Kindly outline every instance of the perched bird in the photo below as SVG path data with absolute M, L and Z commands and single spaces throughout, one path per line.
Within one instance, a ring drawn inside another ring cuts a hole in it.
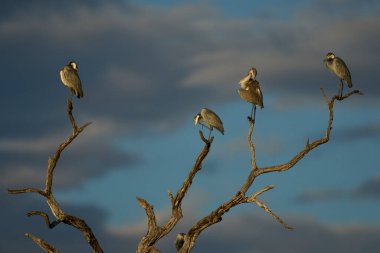
M 340 80 L 339 89 L 339 93 L 340 97 L 342 97 L 343 87 L 343 80 L 344 80 L 350 89 L 352 86 L 351 75 L 349 70 L 347 66 L 343 60 L 335 55 L 334 53 L 328 52 L 324 61 L 325 66 L 330 70 L 330 71 L 338 76 Z
M 71 97 L 73 94 L 79 98 L 83 98 L 83 92 L 81 84 L 81 81 L 78 75 L 78 71 L 76 62 L 72 61 L 70 61 L 68 65 L 64 66 L 60 71 L 60 77 L 63 84 L 69 88 L 71 92 Z
M 261 109 L 264 108 L 263 101 L 263 96 L 259 83 L 255 78 L 257 74 L 257 70 L 255 68 L 251 68 L 246 77 L 245 77 L 239 82 L 240 86 L 240 87 L 237 91 L 241 98 L 247 102 L 251 103 L 252 104 L 251 115 L 251 119 L 252 117 L 253 112 L 254 113 L 253 120 L 255 120 L 256 108 L 257 104 Z
M 203 108 L 194 118 L 194 125 L 195 125 L 199 124 L 206 127 L 210 130 L 209 135 L 210 138 L 211 132 L 214 128 L 215 128 L 221 132 L 224 136 L 224 129 L 223 124 L 221 120 L 216 113 L 209 109 L 205 108 Z
M 239 81 L 240 86 L 242 89 L 246 89 L 247 88 L 247 84 L 248 84 L 250 80 L 255 80 L 257 74 L 257 70 L 255 68 L 251 68 L 248 72 L 248 74 L 244 78 Z
M 184 243 L 184 239 L 186 235 L 184 233 L 180 233 L 178 234 L 177 235 L 175 241 L 174 241 L 177 253 L 178 252 L 178 250 L 179 252 L 182 247 Z

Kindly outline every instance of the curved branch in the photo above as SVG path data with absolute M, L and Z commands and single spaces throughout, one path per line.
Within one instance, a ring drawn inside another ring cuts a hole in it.
M 208 154 L 212 143 L 214 138 L 213 135 L 208 141 L 204 136 L 202 131 L 199 131 L 200 138 L 205 144 L 205 145 L 195 162 L 187 177 L 180 188 L 174 197 L 172 193 L 169 189 L 168 193 L 172 206 L 172 212 L 171 216 L 166 224 L 162 227 L 157 226 L 157 224 L 153 208 L 148 202 L 140 198 L 137 198 L 140 205 L 145 209 L 148 219 L 148 230 L 146 235 L 140 241 L 136 252 L 141 253 L 146 253 L 152 250 L 156 242 L 163 237 L 169 233 L 183 216 L 182 211 L 182 201 L 191 185 L 196 174 L 200 171 L 202 167 L 202 163 Z
M 322 144 L 328 142 L 332 128 L 333 114 L 333 108 L 335 100 L 339 100 L 340 101 L 346 99 L 354 94 L 362 95 L 361 91 L 355 90 L 346 94 L 342 97 L 337 96 L 333 96 L 329 102 L 321 87 L 321 89 L 324 97 L 327 102 L 330 114 L 325 136 L 324 137 L 313 142 L 310 144 L 308 140 L 305 148 L 301 151 L 286 164 L 268 167 L 261 169 L 257 167 L 255 160 L 255 147 L 252 141 L 252 135 L 255 123 L 252 119 L 248 118 L 250 126 L 247 137 L 247 140 L 250 148 L 251 156 L 251 171 L 241 188 L 230 200 L 224 203 L 199 221 L 190 229 L 185 237 L 183 245 L 179 252 L 184 253 L 190 252 L 194 246 L 197 239 L 201 232 L 210 226 L 221 221 L 222 220 L 222 216 L 232 208 L 243 203 L 251 202 L 255 203 L 287 229 L 292 229 L 292 227 L 288 226 L 282 219 L 271 211 L 263 202 L 259 201 L 256 197 L 268 190 L 273 188 L 273 186 L 268 186 L 257 192 L 248 198 L 244 196 L 252 184 L 257 177 L 262 174 L 277 171 L 284 171 L 290 169 L 310 151 Z
M 255 122 L 252 118 L 248 117 L 249 125 L 249 130 L 247 136 L 247 141 L 249 145 L 251 153 L 251 171 L 246 180 L 239 191 L 228 201 L 222 204 L 209 214 L 199 221 L 189 230 L 187 235 L 185 238 L 184 243 L 179 252 L 183 253 L 192 251 L 191 250 L 194 246 L 197 239 L 201 232 L 210 226 L 221 221 L 222 220 L 222 216 L 232 208 L 243 203 L 247 203 L 247 199 L 245 196 L 246 191 L 250 188 L 256 176 L 257 167 L 256 163 L 255 154 L 255 147 L 252 141 L 252 136 Z
M 73 106 L 71 100 L 68 100 L 67 107 L 67 112 L 71 123 L 73 128 L 73 131 L 71 135 L 64 142 L 59 145 L 53 157 L 49 157 L 48 162 L 47 177 L 46 179 L 45 192 L 47 195 L 51 194 L 51 191 L 53 179 L 53 173 L 61 154 L 64 150 L 85 128 L 91 124 L 91 122 L 86 123 L 82 127 L 78 128 L 76 124 L 75 120 L 72 114 Z
M 292 168 L 296 164 L 307 154 L 312 150 L 321 145 L 328 142 L 330 137 L 330 132 L 331 132 L 334 113 L 333 111 L 335 100 L 341 101 L 348 98 L 354 94 L 363 95 L 363 93 L 358 90 L 354 90 L 346 94 L 340 98 L 339 96 L 335 95 L 331 99 L 327 104 L 329 111 L 329 118 L 325 134 L 325 136 L 319 139 L 318 139 L 311 143 L 308 141 L 304 149 L 302 150 L 296 155 L 288 162 L 284 164 L 273 166 L 266 167 L 258 170 L 258 175 L 265 173 L 274 172 L 280 172 L 288 170 Z M 323 89 L 322 87 L 321 90 L 326 101 L 328 101 Z
M 58 225 L 58 224 L 62 222 L 62 220 L 58 220 L 51 222 L 50 221 L 48 214 L 45 213 L 40 211 L 31 211 L 27 213 L 28 218 L 29 217 L 39 215 L 37 216 L 41 216 L 44 219 L 47 226 L 47 227 L 51 229 Z
M 267 186 L 253 194 L 248 198 L 248 200 L 253 199 L 255 199 L 260 195 L 265 192 L 269 190 L 274 189 L 274 185 L 271 185 Z
M 53 178 L 54 170 L 59 160 L 61 154 L 77 137 L 85 128 L 92 123 L 87 123 L 78 128 L 72 113 L 73 107 L 71 100 L 68 100 L 67 105 L 67 113 L 73 129 L 72 134 L 62 143 L 58 147 L 53 157 L 49 157 L 48 162 L 47 174 L 46 175 L 45 189 L 41 190 L 33 188 L 29 188 L 17 190 L 8 190 L 8 193 L 13 194 L 27 193 L 32 192 L 37 193 L 45 197 L 53 215 L 58 220 L 50 222 L 48 215 L 46 213 L 38 211 L 32 211 L 27 214 L 29 216 L 33 216 L 37 215 L 42 217 L 49 228 L 53 228 L 57 225 L 62 222 L 79 229 L 95 253 L 102 253 L 103 251 L 91 229 L 84 220 L 81 219 L 72 215 L 67 214 L 61 209 L 52 192 Z M 26 235 L 31 238 L 39 245 L 48 252 L 57 252 L 55 249 L 40 239 L 29 234 Z
M 67 214 L 65 214 L 64 219 L 63 217 L 62 222 L 66 224 L 74 227 L 81 231 L 81 232 L 85 239 L 91 247 L 92 248 L 94 253 L 103 253 L 103 251 L 97 239 L 90 228 L 85 221 L 75 216 Z
M 148 223 L 147 234 L 145 237 L 149 237 L 153 235 L 155 233 L 159 232 L 160 228 L 157 226 L 157 222 L 155 214 L 152 206 L 145 200 L 141 198 L 137 197 L 137 200 L 139 204 L 145 211 L 148 219 Z
M 249 145 L 251 153 L 251 171 L 245 182 L 241 188 L 240 191 L 242 194 L 245 194 L 252 184 L 256 176 L 257 167 L 256 163 L 255 154 L 255 147 L 252 141 L 252 135 L 254 128 L 254 120 L 251 119 L 253 118 L 248 117 L 249 125 L 250 125 L 249 130 L 247 136 L 247 141 Z

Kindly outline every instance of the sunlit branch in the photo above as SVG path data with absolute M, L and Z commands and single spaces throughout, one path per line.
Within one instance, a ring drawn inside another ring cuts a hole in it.
M 188 175 L 184 181 L 182 185 L 174 196 L 170 190 L 168 191 L 168 195 L 172 205 L 172 212 L 171 216 L 165 225 L 161 227 L 157 226 L 156 217 L 154 213 L 153 208 L 147 201 L 141 198 L 137 198 L 139 203 L 144 209 L 147 215 L 148 219 L 148 226 L 147 233 L 141 240 L 139 244 L 136 252 L 141 253 L 147 253 L 153 250 L 153 245 L 160 239 L 169 233 L 183 216 L 182 211 L 182 202 L 191 185 L 196 174 L 200 171 L 202 167 L 202 163 L 206 157 L 209 152 L 211 145 L 213 141 L 214 137 L 211 137 L 208 141 L 204 136 L 202 131 L 199 131 L 200 138 L 206 144 L 197 158 L 193 166 Z
M 284 171 L 291 168 L 309 152 L 320 145 L 325 144 L 329 140 L 332 127 L 333 117 L 333 107 L 336 100 L 341 101 L 350 97 L 351 95 L 356 94 L 362 95 L 361 91 L 355 90 L 348 93 L 341 97 L 336 95 L 332 97 L 329 102 L 322 88 L 321 90 L 329 110 L 329 118 L 326 131 L 325 136 L 311 143 L 308 140 L 304 149 L 302 150 L 286 164 L 268 167 L 261 169 L 256 166 L 255 147 L 252 141 L 252 135 L 255 122 L 248 116 L 249 125 L 250 125 L 247 137 L 251 155 L 251 170 L 246 180 L 238 192 L 228 201 L 221 205 L 209 214 L 197 222 L 188 232 L 185 237 L 183 245 L 178 252 L 183 253 L 191 252 L 200 233 L 210 226 L 221 221 L 222 220 L 222 216 L 232 208 L 238 205 L 249 202 L 255 203 L 278 222 L 288 229 L 293 229 L 288 225 L 266 205 L 261 201 L 256 198 L 264 192 L 273 188 L 272 185 L 266 187 L 253 194 L 249 197 L 244 196 L 250 188 L 255 179 L 262 174 L 277 171 Z
M 41 216 L 44 220 L 47 226 L 51 229 L 61 223 L 64 223 L 74 227 L 80 230 L 86 240 L 92 248 L 95 253 L 102 253 L 103 251 L 98 242 L 91 229 L 84 220 L 81 219 L 72 215 L 67 214 L 61 209 L 52 192 L 53 178 L 54 170 L 59 160 L 61 154 L 76 138 L 85 128 L 92 123 L 87 123 L 78 128 L 72 113 L 73 108 L 72 101 L 68 99 L 67 108 L 68 116 L 72 126 L 72 134 L 62 143 L 58 147 L 52 157 L 49 157 L 45 184 L 45 189 L 41 190 L 33 188 L 13 189 L 8 190 L 8 194 L 36 193 L 46 198 L 48 206 L 50 207 L 52 213 L 56 219 L 56 221 L 50 222 L 49 216 L 46 213 L 38 211 L 32 211 L 27 214 L 29 216 Z M 42 240 L 30 234 L 25 234 L 31 238 L 42 248 L 47 252 L 58 252 L 55 248 L 46 243 Z
M 49 253 L 59 253 L 59 251 L 57 250 L 52 246 L 41 239 L 29 233 L 25 233 L 25 236 L 30 238 L 46 252 Z

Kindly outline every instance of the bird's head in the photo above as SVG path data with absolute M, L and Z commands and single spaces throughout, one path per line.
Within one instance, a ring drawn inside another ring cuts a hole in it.
M 326 59 L 330 59 L 331 60 L 335 58 L 335 54 L 331 52 L 329 52 L 328 54 L 327 52 Z
M 198 123 L 201 117 L 202 116 L 198 113 L 194 118 L 194 125 L 196 126 Z
M 68 65 L 72 67 L 73 69 L 78 70 L 77 65 L 75 61 L 70 61 Z
M 257 75 L 257 69 L 253 67 L 249 70 L 248 74 L 248 76 L 249 74 L 251 79 L 255 79 L 255 78 Z
M 256 69 L 252 67 L 251 69 L 250 67 L 250 69 L 245 77 L 239 81 L 240 86 L 242 89 L 246 89 L 248 83 L 251 79 L 254 80 L 255 80 L 256 74 L 257 76 L 257 71 Z

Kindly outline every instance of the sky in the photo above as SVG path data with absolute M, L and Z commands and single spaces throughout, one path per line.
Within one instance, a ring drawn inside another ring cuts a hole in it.
M 85 219 L 99 240 L 105 252 L 134 252 L 138 242 L 146 231 L 146 215 L 136 201 L 137 196 L 144 198 L 155 207 L 159 224 L 164 224 L 170 214 L 170 202 L 167 196 L 168 188 L 176 193 L 204 146 L 192 121 L 203 106 L 214 110 L 224 122 L 225 135 L 213 131 L 214 140 L 211 150 L 184 201 L 184 218 L 172 232 L 157 245 L 162 252 L 175 252 L 173 241 L 177 232 L 185 232 L 196 222 L 236 193 L 250 172 L 250 155 L 246 139 L 250 106 L 237 95 L 238 82 L 253 65 L 256 69 L 264 96 L 264 108 L 257 111 L 253 138 L 256 148 L 257 166 L 262 167 L 286 163 L 310 141 L 323 137 L 327 125 L 328 110 L 320 90 L 322 86 L 329 97 L 337 93 L 339 80 L 324 67 L 323 62 L 326 53 L 333 52 L 345 61 L 351 72 L 353 87 L 365 93 L 335 104 L 333 128 L 330 141 L 314 150 L 289 171 L 260 176 L 251 188 L 250 194 L 272 183 L 276 188 L 261 195 L 260 199 L 295 230 L 289 232 L 255 205 L 237 206 L 224 216 L 223 221 L 202 232 L 193 252 L 271 253 L 276 252 L 376 252 L 380 250 L 380 169 L 378 159 L 380 147 L 380 78 L 378 74 L 380 63 L 380 2 L 371 0 L 247 1 L 205 1 L 135 0 L 89 1 L 3 0 L 0 12 L 0 80 L 1 84 L 0 163 L 0 211 L 2 219 L 0 234 L 0 252 L 43 252 L 24 233 L 29 232 L 44 239 L 62 252 L 92 252 L 78 231 L 64 225 L 48 230 L 40 219 L 25 217 L 29 210 L 49 211 L 44 199 L 33 195 L 7 195 L 7 188 L 43 187 L 48 157 L 72 131 L 66 112 L 67 89 L 60 82 L 58 70 L 72 60 L 76 60 L 85 98 L 80 100 L 74 99 L 74 115 L 78 124 L 93 122 L 63 153 L 55 172 L 53 191 L 63 210 Z

